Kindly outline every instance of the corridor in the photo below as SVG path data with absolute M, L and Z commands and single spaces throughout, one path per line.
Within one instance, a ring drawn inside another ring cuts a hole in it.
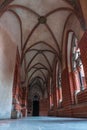
M 52 118 L 48 117 L 28 117 L 26 118 L 14 120 L 1 120 L 0 123 L 0 130 L 66 130 L 64 129 L 69 130 L 87 130 L 87 119 L 75 118 L 76 119 L 72 118 L 58 118 L 50 117 Z

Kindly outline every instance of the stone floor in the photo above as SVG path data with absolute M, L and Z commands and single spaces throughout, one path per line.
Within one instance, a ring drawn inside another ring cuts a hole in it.
M 0 120 L 0 130 L 87 130 L 87 119 L 69 118 L 56 118 L 50 117 L 52 118 L 48 117 L 28 117 L 26 118 L 14 120 Z

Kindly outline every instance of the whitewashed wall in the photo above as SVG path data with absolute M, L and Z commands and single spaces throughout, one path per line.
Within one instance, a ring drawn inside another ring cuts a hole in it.
M 11 116 L 12 100 L 12 89 L 13 85 L 14 71 L 15 66 L 16 50 L 16 46 L 11 39 L 5 30 L 3 30 L 3 29 L 0 25 L 0 119 L 4 119 L 12 117 Z

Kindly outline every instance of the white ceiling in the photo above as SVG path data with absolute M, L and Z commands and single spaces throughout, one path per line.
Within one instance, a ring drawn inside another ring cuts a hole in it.
M 40 76 L 44 81 L 44 78 L 47 78 L 48 73 L 52 71 L 51 69 L 53 69 L 53 64 L 55 56 L 60 55 L 62 44 L 62 37 L 63 33 L 64 25 L 67 19 L 67 18 L 71 12 L 72 11 L 68 9 L 72 9 L 72 8 L 68 3 L 63 0 L 14 0 L 8 7 L 7 11 L 4 13 L 0 20 L 0 22 L 8 31 L 10 35 L 16 43 L 19 49 L 20 54 L 22 58 L 22 70 L 21 72 L 22 80 L 25 80 L 25 75 L 27 75 L 28 79 L 33 80 L 31 79 Z M 39 22 L 41 21 L 39 19 L 42 17 L 40 16 L 44 16 L 42 20 L 46 20 L 43 24 Z M 25 53 L 27 49 L 28 49 L 27 53 Z M 29 72 L 28 70 L 31 68 L 32 68 Z M 26 41 L 27 39 L 27 43 Z

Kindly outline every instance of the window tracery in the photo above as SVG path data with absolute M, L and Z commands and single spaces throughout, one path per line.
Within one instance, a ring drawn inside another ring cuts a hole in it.
M 62 98 L 62 91 L 61 78 L 61 68 L 60 64 L 57 63 L 56 72 L 56 88 L 57 102 L 57 106 L 60 107 L 61 106 Z
M 79 82 L 80 90 L 84 90 L 84 84 L 85 76 L 82 62 L 81 57 L 80 47 L 79 49 L 78 46 L 78 41 L 76 37 L 75 38 L 75 34 L 73 37 L 72 44 L 72 68 L 74 72 L 77 71 L 78 73 L 78 78 Z

